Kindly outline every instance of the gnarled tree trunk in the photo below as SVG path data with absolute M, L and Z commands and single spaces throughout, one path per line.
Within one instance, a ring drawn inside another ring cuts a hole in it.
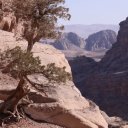
M 31 52 L 31 51 L 33 47 L 34 43 L 33 41 L 28 41 L 27 52 Z
M 20 116 L 18 111 L 17 108 L 18 105 L 21 99 L 28 94 L 29 90 L 30 90 L 29 87 L 28 83 L 24 77 L 23 76 L 20 80 L 18 85 L 16 89 L 13 93 L 13 94 L 8 97 L 3 103 L 0 109 L 1 114 L 2 113 L 9 114 L 14 117 L 18 117 L 19 119 L 19 115 Z

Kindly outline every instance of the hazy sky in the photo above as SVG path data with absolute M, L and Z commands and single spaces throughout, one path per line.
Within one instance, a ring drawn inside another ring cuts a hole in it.
M 70 11 L 70 13 L 72 16 L 71 20 L 67 22 L 65 21 L 61 22 L 64 24 L 117 24 L 121 21 L 125 19 L 128 15 L 128 0 L 66 0 L 66 7 L 69 7 Z

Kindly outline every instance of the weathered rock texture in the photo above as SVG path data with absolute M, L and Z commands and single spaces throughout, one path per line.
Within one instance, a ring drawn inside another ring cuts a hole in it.
M 110 30 L 104 30 L 91 35 L 85 40 L 84 39 L 80 37 L 76 34 L 72 32 L 62 34 L 62 36 L 57 40 L 56 41 L 52 40 L 41 40 L 42 43 L 50 44 L 54 46 L 56 48 L 62 51 L 65 55 L 68 60 L 72 59 L 78 56 L 85 56 L 94 58 L 97 62 L 98 61 L 103 57 L 107 50 L 109 50 L 111 48 L 112 44 L 116 42 L 116 33 L 114 31 Z
M 106 121 L 107 121 L 108 125 L 109 128 L 127 128 L 128 126 L 128 121 L 121 119 L 123 118 L 112 116 L 114 117 L 109 117 L 105 112 L 101 111 L 102 114 Z
M 112 47 L 112 43 L 113 45 L 116 41 L 116 33 L 114 31 L 110 30 L 102 30 L 104 31 L 100 31 L 91 35 L 85 40 L 86 42 L 86 44 L 85 49 L 90 51 L 94 51 L 106 49 L 110 49 Z
M 54 86 L 51 85 L 40 88 L 40 90 L 43 89 L 48 97 L 38 92 L 31 92 L 30 95 L 30 99 L 33 100 L 34 103 L 29 105 L 25 108 L 25 112 L 31 116 L 33 118 L 37 120 L 44 120 L 48 122 L 54 123 L 59 125 L 64 126 L 67 128 L 90 128 L 107 127 L 107 125 L 100 112 L 98 107 L 93 103 L 90 101 L 84 99 L 81 95 L 81 94 L 72 82 L 68 82 L 65 84 L 58 84 L 60 85 L 55 84 Z M 34 79 L 34 77 L 28 78 L 30 79 L 37 82 L 38 77 L 40 79 L 44 79 L 39 76 L 36 75 Z M 39 82 L 41 83 L 41 81 L 38 81 Z
M 27 106 L 24 107 L 26 114 L 30 115 L 30 117 L 36 120 L 43 121 L 44 121 L 62 126 L 69 128 L 107 128 L 108 126 L 105 120 L 101 114 L 99 109 L 97 105 L 81 96 L 81 94 L 71 81 L 67 81 L 67 83 L 63 83 L 51 84 L 40 74 L 34 74 L 30 76 L 27 77 L 32 81 L 38 83 L 36 88 L 31 87 L 31 91 L 28 96 L 33 102 Z M 39 56 L 41 60 L 43 65 L 45 65 L 49 63 L 54 63 L 58 66 L 66 66 L 66 70 L 71 73 L 70 68 L 70 67 L 63 54 L 51 46 L 47 45 L 43 45 L 38 43 L 34 45 L 33 52 L 35 56 Z M 18 81 L 4 74 L 4 75 L 0 73 L 1 78 L 0 83 L 0 100 L 5 100 L 9 94 L 11 94 L 16 87 Z M 16 42 L 11 33 L 0 31 L 0 47 L 3 51 L 4 50 L 8 48 L 13 48 L 16 46 L 20 46 L 24 49 L 25 49 L 27 45 L 25 41 L 22 41 Z M 42 86 L 46 82 L 47 86 Z
M 77 84 L 81 91 L 84 96 L 91 99 L 97 103 L 100 106 L 102 110 L 106 111 L 109 115 L 114 116 L 119 116 L 125 119 L 128 119 L 127 112 L 128 114 L 128 103 L 127 105 L 128 97 L 128 17 L 126 20 L 120 23 L 120 29 L 118 33 L 117 42 L 112 46 L 111 50 L 108 51 L 103 59 L 94 67 L 92 72 L 90 73 L 92 74 L 86 74 L 86 72 L 85 71 L 85 76 L 81 81 L 77 82 Z M 89 69 L 92 70 L 92 69 L 93 68 Z
M 56 66 L 60 67 L 64 67 L 64 66 L 66 67 L 66 71 L 69 72 L 71 72 L 71 70 L 67 60 L 65 58 L 64 54 L 50 45 L 46 44 L 36 43 L 33 48 L 32 52 L 34 53 L 34 56 L 39 56 L 41 60 L 42 65 L 47 65 L 49 63 L 55 63 L 56 65 Z M 13 48 L 17 46 L 19 46 L 24 49 L 26 49 L 27 45 L 27 42 L 23 40 L 21 41 L 16 41 L 15 37 L 14 39 L 14 34 L 12 33 L 7 32 L 0 30 L 0 48 L 2 51 L 7 49 L 9 48 Z
M 83 49 L 80 49 L 85 47 L 85 43 L 84 39 L 83 39 L 76 34 L 71 32 L 67 33 L 64 33 L 61 37 L 61 38 L 57 40 L 53 43 L 50 44 L 52 45 L 56 48 L 62 50 L 76 50 L 80 51 Z
M 99 127 L 103 128 L 107 128 L 108 126 L 100 111 L 98 106 L 94 103 L 93 102 L 88 100 L 81 96 L 81 94 L 71 81 L 70 81 L 65 84 L 63 83 L 57 84 L 53 84 L 55 85 L 50 84 L 46 86 L 37 86 L 38 90 L 32 87 L 30 92 L 28 96 L 31 101 L 33 101 L 33 103 L 28 105 L 24 109 L 26 113 L 27 114 L 32 118 L 39 121 L 44 121 L 69 128 L 99 128 Z M 6 75 L 4 75 L 0 73 L 1 78 L 0 85 L 0 100 L 5 100 L 12 92 L 15 89 L 18 82 L 14 79 Z M 27 77 L 30 79 L 30 80 L 39 84 L 44 84 L 44 80 L 46 82 L 48 81 L 40 74 L 35 74 Z M 43 93 L 45 90 L 46 94 Z

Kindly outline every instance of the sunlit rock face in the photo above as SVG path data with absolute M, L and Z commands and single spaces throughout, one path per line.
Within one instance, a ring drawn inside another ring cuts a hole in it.
M 63 53 L 60 51 L 56 49 L 52 46 L 47 44 L 42 44 L 37 42 L 34 46 L 32 50 L 32 51 L 34 54 L 34 56 L 39 56 L 41 61 L 42 65 L 47 65 L 49 63 L 55 63 L 57 67 L 66 67 L 66 71 L 71 73 L 71 70 L 67 60 L 66 59 Z M 11 33 L 4 31 L 0 30 L 0 48 L 2 51 L 5 50 L 9 48 L 13 48 L 17 46 L 19 46 L 23 49 L 26 50 L 27 46 L 27 42 L 25 40 L 17 41 L 16 40 L 13 33 Z
M 100 50 L 107 49 L 107 50 L 111 48 L 112 46 L 116 41 L 116 33 L 114 31 L 110 30 L 105 30 L 98 32 L 91 35 L 85 40 L 86 42 L 86 44 L 85 49 L 89 51 L 95 51 Z
M 33 103 L 28 105 L 24 109 L 27 114 L 31 116 L 31 118 L 36 119 L 34 120 L 44 121 L 66 127 L 67 128 L 107 128 L 108 126 L 105 120 L 101 114 L 98 106 L 94 103 L 93 102 L 86 99 L 82 96 L 80 92 L 74 85 L 72 81 L 67 81 L 66 83 L 62 83 L 51 85 L 39 87 L 39 89 L 44 91 L 45 93 L 46 91 L 46 95 L 42 92 L 38 92 L 37 90 L 33 91 L 33 90 L 30 92 L 29 99 L 33 101 Z M 42 83 L 43 77 L 40 75 L 32 75 L 34 76 L 29 76 L 29 79 L 40 84 L 45 84 L 43 83 L 45 82 Z
M 79 90 L 77 89 L 72 81 L 68 81 L 65 83 L 51 83 L 41 74 L 33 74 L 28 76 L 28 79 L 35 83 L 36 83 L 36 89 L 32 86 L 28 95 L 29 99 L 33 102 L 30 104 L 25 106 L 24 109 L 25 113 L 29 115 L 32 118 L 39 121 L 44 121 L 68 128 L 108 128 L 108 124 L 107 123 L 101 114 L 99 107 L 94 103 L 92 101 L 88 100 L 82 96 Z M 39 56 L 43 65 L 45 65 L 51 63 L 55 63 L 56 66 L 61 67 L 66 67 L 66 71 L 71 73 L 70 67 L 63 53 L 62 53 L 51 46 L 46 44 L 36 43 L 33 48 L 32 52 L 33 52 L 34 56 Z M 12 93 L 18 84 L 18 80 L 15 79 L 6 74 L 2 74 L 0 70 L 0 100 L 6 100 L 8 96 Z M 26 49 L 27 43 L 27 42 L 23 40 L 21 41 L 16 41 L 12 33 L 7 32 L 3 31 L 0 31 L 0 48 L 2 51 L 7 49 L 8 48 L 14 48 L 15 46 L 19 46 L 23 49 Z
M 84 39 L 83 39 L 76 34 L 72 32 L 68 32 L 70 33 L 65 33 L 61 35 L 63 36 L 59 37 L 61 38 L 57 40 L 53 43 L 50 44 L 52 45 L 56 48 L 62 50 L 76 50 L 81 51 L 83 47 L 84 48 L 85 47 L 85 43 Z

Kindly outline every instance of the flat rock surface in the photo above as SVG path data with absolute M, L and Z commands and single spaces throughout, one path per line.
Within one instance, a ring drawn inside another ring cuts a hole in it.
M 50 124 L 54 124 L 68 128 L 108 128 L 108 124 L 107 123 L 101 114 L 98 106 L 92 102 L 88 100 L 83 97 L 78 89 L 77 89 L 72 81 L 68 81 L 65 83 L 54 83 L 47 81 L 48 80 L 41 75 L 43 74 L 33 74 L 28 76 L 28 79 L 33 82 L 36 83 L 35 88 L 31 86 L 31 90 L 28 96 L 30 101 L 34 101 L 24 107 L 24 109 L 25 113 L 31 117 L 32 119 L 45 122 L 49 122 Z M 33 48 L 34 57 L 35 56 L 39 56 L 43 65 L 45 65 L 49 63 L 54 63 L 59 67 L 64 67 L 65 65 L 67 72 L 71 72 L 70 67 L 67 61 L 62 53 L 51 46 L 47 45 L 43 45 L 39 43 L 36 43 Z M 18 80 L 16 80 L 9 76 L 10 75 L 0 73 L 1 78 L 0 85 L 0 100 L 6 100 L 7 96 L 11 94 L 18 84 Z M 17 42 L 14 38 L 12 33 L 4 32 L 5 31 L 0 31 L 0 46 L 1 50 L 4 50 L 8 48 L 14 48 L 15 46 L 19 46 L 23 49 L 27 49 L 26 48 L 27 43 L 25 41 L 21 41 Z M 32 120 L 32 125 L 28 126 L 23 126 L 26 123 L 21 123 L 22 126 L 21 127 L 25 128 L 26 127 L 33 128 L 34 123 Z M 45 125 L 46 125 L 46 128 L 51 128 L 53 127 L 47 127 L 47 125 L 43 123 L 44 127 L 45 128 Z M 28 120 L 26 124 L 31 124 Z M 41 124 L 38 128 L 42 128 Z M 57 126 L 53 126 L 55 128 L 59 127 Z M 46 82 L 45 86 L 44 82 Z M 11 128 L 11 124 L 9 127 Z M 16 127 L 20 127 L 20 126 L 16 126 Z M 25 121 L 27 120 L 22 120 Z

